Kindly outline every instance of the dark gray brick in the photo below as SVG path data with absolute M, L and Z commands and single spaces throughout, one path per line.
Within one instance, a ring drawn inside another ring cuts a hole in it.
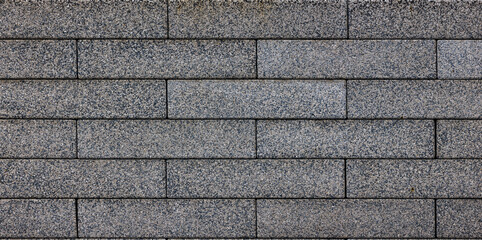
M 482 81 L 478 80 L 382 80 L 360 80 L 358 81 L 348 81 L 347 85 L 348 109 L 348 116 L 351 118 L 482 118 Z
M 263 238 L 282 237 L 299 238 L 303 237 L 312 238 L 335 237 L 339 238 L 354 237 L 381 237 L 392 238 L 415 237 L 434 237 L 434 200 L 395 200 L 391 199 L 375 200 L 363 200 L 329 199 L 317 200 L 313 199 L 295 200 L 283 200 L 258 200 L 257 211 L 258 221 L 258 236 Z
M 160 118 L 166 117 L 166 93 L 164 80 L 82 80 L 78 81 L 72 80 L 5 80 L 0 82 L 0 117 L 16 117 L 61 118 Z
M 478 79 L 482 78 L 482 41 L 478 40 L 456 41 L 442 40 L 437 43 L 438 49 L 438 77 L 444 79 Z
M 266 120 L 257 122 L 258 130 L 257 143 L 258 155 L 263 158 L 334 158 L 339 157 L 358 158 L 430 158 L 434 156 L 434 121 L 422 120 L 322 120 L 318 121 L 312 120 L 308 121 L 286 120 Z
M 0 40 L 0 78 L 76 78 L 76 70 L 75 41 L 69 41 L 65 40 L 61 41 L 45 40 Z
M 255 237 L 255 209 L 254 200 L 209 200 L 203 199 L 193 200 L 141 200 L 137 199 L 101 200 L 79 200 L 79 237 L 213 237 L 217 238 L 230 237 Z
M 70 158 L 75 157 L 75 132 L 76 130 L 75 121 L 65 120 L 66 121 L 52 120 L 0 120 L 0 157 L 3 158 L 63 158 Z
M 437 156 L 441 158 L 482 158 L 482 121 L 478 120 L 442 120 L 437 122 Z
M 255 77 L 256 51 L 255 41 L 221 40 L 85 40 L 79 42 L 79 77 L 84 78 L 244 78 Z
M 258 42 L 258 72 L 260 78 L 435 78 L 436 66 L 435 41 L 429 40 L 365 40 L 355 41 L 351 40 L 327 41 L 301 40 L 263 40 Z
M 309 80 L 299 81 L 277 80 L 235 80 L 231 81 L 207 80 L 185 80 L 181 81 L 168 81 L 169 118 L 345 118 L 345 81 L 323 81 Z
M 86 158 L 200 158 L 249 158 L 255 156 L 255 125 L 253 120 L 132 120 L 119 120 L 105 121 L 97 120 L 89 121 L 79 121 L 79 157 Z
M 75 203 L 73 199 L 48 199 L 38 200 L 16 199 L 0 199 L 0 236 L 11 238 L 44 237 L 76 237 L 75 211 Z
M 448 200 L 442 199 L 437 201 L 437 232 L 438 237 L 453 238 L 463 238 L 461 237 L 480 238 L 482 235 L 482 199 L 460 199 Z
M 482 198 L 482 162 L 478 160 L 380 160 L 347 160 L 347 196 L 354 198 L 409 198 L 413 197 L 422 198 L 462 198 L 467 197 L 478 198 Z
M 167 161 L 168 181 L 168 197 L 193 198 L 281 198 L 285 197 L 296 198 L 323 197 L 344 197 L 344 160 L 250 160 L 171 160 Z

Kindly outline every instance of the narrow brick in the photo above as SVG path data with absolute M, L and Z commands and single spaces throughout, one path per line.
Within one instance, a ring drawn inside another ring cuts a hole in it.
M 79 78 L 86 78 L 246 78 L 255 77 L 256 53 L 255 41 L 224 40 L 84 40 L 79 42 Z
M 265 158 L 388 158 L 430 158 L 434 156 L 434 126 L 433 121 L 423 120 L 321 120 L 300 121 L 296 120 L 266 120 L 257 122 L 257 142 L 258 156 Z
M 437 122 L 437 156 L 441 158 L 482 158 L 482 121 L 478 120 L 444 120 Z
M 0 120 L 0 158 L 71 158 L 75 157 L 75 121 L 65 120 L 66 121 L 52 120 Z
M 169 160 L 167 164 L 168 184 L 168 197 L 183 198 L 284 198 L 344 197 L 344 160 L 250 160 Z
M 482 81 L 476 80 L 365 80 L 357 80 L 347 82 L 348 112 L 349 118 L 461 118 L 482 118 Z
M 478 40 L 456 41 L 442 40 L 437 43 L 438 49 L 438 77 L 444 79 L 478 79 L 482 78 L 482 41 Z
M 258 73 L 260 78 L 405 78 L 434 78 L 436 70 L 435 41 L 431 40 L 339 40 L 318 41 L 312 40 L 263 40 L 258 42 Z
M 180 81 L 169 81 L 168 88 L 169 118 L 344 118 L 346 112 L 345 81 L 323 81 L 309 80 L 299 81 L 277 80 L 234 80 L 230 81 L 210 80 L 184 80 Z
M 482 214 L 482 199 L 458 199 L 450 200 L 442 199 L 437 201 L 437 233 L 438 237 L 449 238 L 479 238 L 482 234 L 482 222 L 481 218 Z

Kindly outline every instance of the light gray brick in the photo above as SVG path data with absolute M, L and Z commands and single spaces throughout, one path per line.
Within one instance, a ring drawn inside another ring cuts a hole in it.
M 84 40 L 79 42 L 79 78 L 86 78 L 244 78 L 255 77 L 256 51 L 255 41 L 229 40 Z
M 460 40 L 456 41 L 442 40 L 438 42 L 438 77 L 444 79 L 478 79 L 482 78 L 482 40 L 470 40 L 464 41 Z
M 478 120 L 442 120 L 437 122 L 437 156 L 441 158 L 482 158 L 482 121 Z
M 309 80 L 299 81 L 277 80 L 232 80 L 228 81 L 214 80 L 182 80 L 180 81 L 168 81 L 169 118 L 344 118 L 346 114 L 345 81 L 325 81 Z
M 258 156 L 265 158 L 362 158 L 430 158 L 434 156 L 434 121 L 422 120 L 320 120 L 303 121 L 295 120 L 266 120 L 258 122 L 257 137 Z
M 451 238 L 461 238 L 465 237 L 470 238 L 480 238 L 482 235 L 482 199 L 454 199 L 450 200 L 446 199 L 437 200 L 437 232 L 438 237 Z
M 300 238 L 304 237 L 309 238 L 337 237 L 335 238 L 360 237 L 365 238 L 370 237 L 402 238 L 413 237 L 434 237 L 434 200 L 400 200 L 386 199 L 374 200 L 320 199 L 286 200 L 258 200 L 257 210 L 258 222 L 258 236 L 264 238 Z
M 435 78 L 436 68 L 435 41 L 431 40 L 336 40 L 321 41 L 311 40 L 260 40 L 258 44 L 258 73 L 260 78 L 404 78 Z

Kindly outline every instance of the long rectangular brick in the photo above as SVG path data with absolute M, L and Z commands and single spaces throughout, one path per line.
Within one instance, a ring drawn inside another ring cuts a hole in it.
M 248 158 L 255 157 L 255 125 L 253 120 L 114 120 L 110 121 L 100 120 L 81 120 L 79 124 L 78 134 L 79 138 L 79 157 L 84 158 Z
M 27 117 L 48 118 L 161 118 L 166 117 L 166 93 L 164 80 L 47 80 L 2 80 L 0 84 L 0 117 L 23 118 Z
M 71 158 L 75 157 L 76 146 L 75 145 L 75 134 L 76 130 L 75 121 L 65 120 L 0 120 L 0 158 Z
M 299 81 L 277 80 L 232 80 L 228 81 L 216 80 L 182 80 L 168 82 L 168 102 L 170 118 L 344 118 L 346 114 L 345 81 L 325 81 L 309 80 Z
M 348 118 L 459 118 L 482 118 L 482 81 L 476 80 L 364 80 L 356 80 L 347 82 L 348 114 Z
M 444 79 L 482 79 L 482 40 L 468 40 L 464 41 L 460 40 L 454 41 L 442 40 L 437 43 L 438 49 L 438 77 Z
M 446 199 L 437 200 L 437 233 L 438 237 L 447 238 L 480 238 L 482 235 L 482 199 L 456 199 L 450 200 Z
M 482 120 L 442 120 L 437 122 L 437 156 L 441 158 L 482 158 Z
M 255 198 L 281 198 L 285 197 L 296 198 L 325 197 L 344 197 L 344 160 L 338 160 L 264 160 L 251 160 L 168 160 L 167 164 L 168 184 L 168 197 L 181 198 Z
M 372 237 L 376 238 L 425 237 L 434 237 L 434 200 L 395 200 L 391 199 L 369 200 L 326 199 L 322 200 L 309 199 L 299 200 L 285 200 L 258 200 L 257 208 L 258 224 L 258 237 L 267 238 L 337 238 L 358 237 L 367 238 Z
M 312 120 L 307 121 L 293 120 L 264 120 L 257 123 L 257 144 L 258 156 L 265 158 L 432 158 L 434 154 L 434 121 L 422 120 Z
M 435 41 L 431 40 L 332 40 L 325 41 L 306 40 L 260 40 L 258 44 L 258 73 L 260 78 L 404 78 L 434 78 L 436 74 L 436 66 Z
M 79 44 L 79 78 L 86 78 L 249 78 L 255 77 L 256 51 L 255 41 L 230 40 L 81 40 Z

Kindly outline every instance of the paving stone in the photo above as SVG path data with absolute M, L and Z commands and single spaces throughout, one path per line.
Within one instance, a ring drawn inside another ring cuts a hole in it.
M 441 120 L 437 122 L 437 156 L 441 158 L 482 158 L 482 121 L 478 120 Z
M 161 118 L 166 117 L 166 93 L 164 80 L 69 80 L 5 80 L 0 82 L 0 117 L 11 117 L 64 118 Z
M 454 41 L 442 40 L 437 42 L 438 50 L 438 77 L 444 79 L 482 79 L 482 41 L 480 40 Z
M 75 157 L 76 146 L 75 145 L 75 132 L 76 130 L 75 121 L 65 120 L 0 120 L 0 158 L 71 158 Z
M 260 78 L 404 78 L 434 78 L 436 71 L 435 41 L 431 40 L 340 40 L 317 41 L 313 40 L 260 40 L 258 44 L 258 73 Z
M 462 198 L 482 198 L 482 162 L 479 160 L 445 160 L 440 159 L 434 160 L 380 160 L 347 160 L 347 196 L 351 198 Z
M 308 121 L 292 120 L 265 120 L 257 122 L 257 144 L 258 156 L 262 158 L 385 158 L 432 158 L 434 154 L 434 121 L 424 120 L 313 120 Z
M 439 199 L 437 202 L 437 233 L 438 237 L 451 238 L 459 238 L 463 237 L 474 238 L 480 238 L 482 235 L 482 222 L 481 218 L 482 214 L 482 199 L 453 199 L 449 200 L 445 199 Z
M 221 238 L 255 237 L 255 206 L 254 200 L 226 199 L 199 199 L 195 200 L 151 199 L 147 200 L 133 199 L 112 200 L 106 199 L 98 199 L 94 200 L 79 200 L 79 237 L 86 237 L 192 237 L 210 237 Z
M 346 110 L 345 81 L 325 81 L 309 80 L 299 81 L 277 80 L 232 80 L 228 81 L 212 80 L 182 80 L 168 82 L 168 94 L 169 118 L 345 118 Z
M 367 80 L 357 80 L 347 82 L 348 114 L 349 118 L 461 118 L 482 118 L 482 81 L 478 80 Z
M 8 238 L 30 238 L 49 237 L 76 237 L 75 212 L 75 200 L 71 199 L 44 199 L 40 200 L 28 199 L 0 199 L 0 236 Z
M 344 197 L 344 160 L 257 160 L 251 159 L 249 160 L 171 160 L 167 161 L 168 187 L 168 197 L 181 198 L 285 198 Z
M 79 157 L 86 158 L 248 158 L 255 157 L 255 125 L 253 120 L 106 120 L 80 120 L 78 132 L 79 140 Z
M 358 237 L 365 238 L 372 237 L 400 238 L 415 237 L 434 237 L 434 200 L 378 199 L 363 200 L 349 199 L 328 199 L 268 200 L 258 200 L 257 209 L 258 236 L 264 238 L 280 237 L 299 238 L 305 237 L 310 238 L 337 237 L 335 238 Z
M 0 40 L 0 78 L 76 78 L 76 50 L 75 41 L 71 41 L 65 40 L 61 41 L 45 40 Z
M 246 78 L 255 77 L 256 51 L 255 41 L 230 40 L 84 40 L 79 42 L 79 78 L 86 78 Z
M 0 178 L 0 197 L 7 198 L 92 198 L 103 197 L 107 198 L 134 197 L 142 197 L 155 198 L 165 197 L 165 164 L 163 160 L 48 160 L 39 160 L 18 159 L 14 160 L 0 160 L 0 170 L 2 174 Z

